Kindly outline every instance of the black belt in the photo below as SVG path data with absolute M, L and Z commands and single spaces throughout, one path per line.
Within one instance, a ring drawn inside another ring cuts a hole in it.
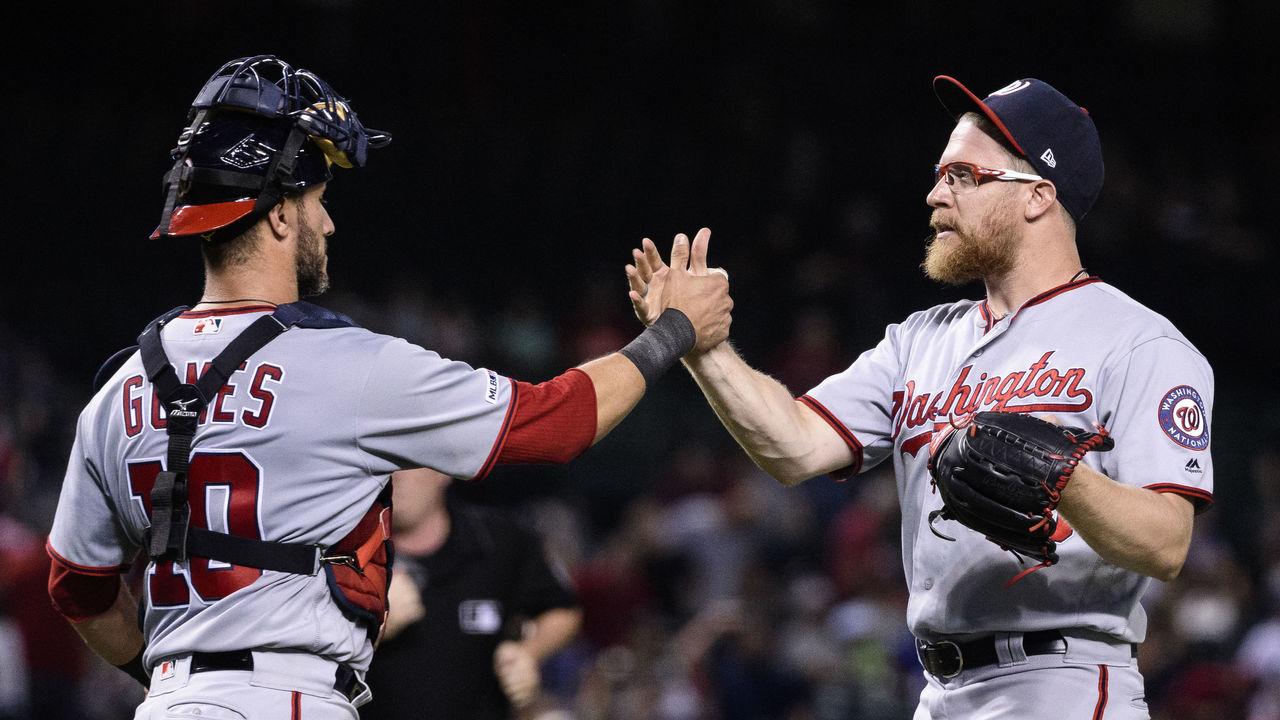
M 189 674 L 211 671 L 251 671 L 255 668 L 252 652 L 248 650 L 218 652 L 192 652 Z M 351 702 L 363 692 L 363 684 L 353 669 L 344 664 L 338 664 L 335 676 L 334 688 Z
M 966 670 L 999 663 L 995 637 L 986 637 L 962 642 L 946 640 L 934 643 L 927 643 L 917 640 L 917 655 L 924 669 L 931 674 L 943 678 L 951 678 Z M 1023 651 L 1027 656 L 1062 653 L 1066 652 L 1067 644 L 1062 634 L 1055 630 L 1025 633 L 1022 637 Z

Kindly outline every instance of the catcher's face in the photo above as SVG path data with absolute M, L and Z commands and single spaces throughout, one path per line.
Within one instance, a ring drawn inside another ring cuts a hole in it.
M 324 184 L 309 190 L 298 198 L 299 227 L 297 243 L 296 270 L 299 298 L 321 295 L 330 286 L 327 271 L 327 236 L 334 232 L 334 225 L 323 203 Z
M 935 234 L 930 238 L 922 267 L 926 275 L 936 281 L 957 285 L 980 279 L 1008 274 L 1014 268 L 1023 219 L 1019 211 L 1021 194 L 1026 190 L 1020 183 L 990 182 L 964 189 L 947 182 L 944 175 L 935 184 L 926 199 L 933 209 L 930 225 Z M 992 138 L 968 120 L 961 120 L 953 132 L 939 163 L 967 162 L 980 167 L 1003 168 L 1010 164 L 1010 154 Z

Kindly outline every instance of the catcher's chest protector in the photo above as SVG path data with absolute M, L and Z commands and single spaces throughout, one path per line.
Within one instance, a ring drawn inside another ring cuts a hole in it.
M 187 309 L 181 306 L 152 322 L 138 339 L 146 372 L 166 410 L 166 430 L 169 440 L 166 470 L 159 473 L 152 491 L 148 551 L 152 561 L 183 561 L 193 555 L 236 565 L 312 576 L 323 568 L 333 599 L 346 614 L 362 624 L 375 642 L 386 620 L 393 549 L 391 539 L 391 486 L 390 481 L 354 529 L 330 549 L 311 544 L 275 542 L 217 532 L 191 525 L 187 493 L 188 467 L 196 427 L 201 413 L 231 375 L 249 356 L 294 325 L 309 327 L 336 327 L 346 324 L 330 316 L 315 316 L 307 302 L 279 305 L 274 313 L 257 319 L 217 355 L 195 384 L 180 384 L 159 339 L 163 325 Z

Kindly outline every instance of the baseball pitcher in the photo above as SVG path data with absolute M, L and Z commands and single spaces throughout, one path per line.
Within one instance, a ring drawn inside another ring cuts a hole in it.
M 933 89 L 956 123 L 936 166 L 928 198 L 933 233 L 923 266 L 927 276 L 950 285 L 982 280 L 986 298 L 943 305 L 911 314 L 844 370 L 796 398 L 784 386 L 747 366 L 727 342 L 684 361 L 726 427 L 758 465 L 789 486 L 825 472 L 844 479 L 887 460 L 895 469 L 902 516 L 903 566 L 910 593 L 907 616 L 926 680 L 915 719 L 1148 718 L 1135 652 L 1147 629 L 1140 599 L 1151 580 L 1176 577 L 1188 553 L 1194 515 L 1212 504 L 1211 422 L 1214 377 L 1204 357 L 1169 321 L 1082 268 L 1075 230 L 1100 193 L 1104 172 L 1099 138 L 1088 112 L 1040 79 L 1021 79 L 981 99 L 949 76 L 938 76 Z M 655 319 L 660 308 L 649 301 L 666 265 L 652 243 L 644 243 L 626 268 L 636 313 L 644 323 Z

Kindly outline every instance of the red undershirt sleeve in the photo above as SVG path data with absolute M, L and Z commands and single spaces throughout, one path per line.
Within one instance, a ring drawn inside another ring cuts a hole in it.
M 52 559 L 48 584 L 48 591 L 54 608 L 71 622 L 76 623 L 101 614 L 111 608 L 119 593 L 120 573 L 128 568 L 84 568 L 72 566 L 49 547 L 46 547 Z
M 499 464 L 564 464 L 578 456 L 593 443 L 597 425 L 597 406 L 594 385 L 585 371 L 574 368 L 546 382 L 535 384 L 516 381 L 516 404 L 510 429 L 497 458 Z

